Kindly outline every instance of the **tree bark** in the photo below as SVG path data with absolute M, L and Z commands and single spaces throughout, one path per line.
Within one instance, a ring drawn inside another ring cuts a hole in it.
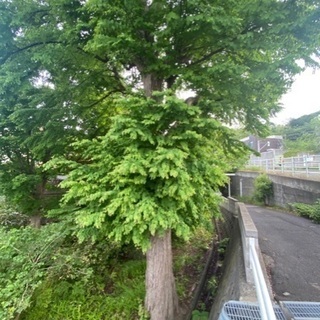
M 30 219 L 30 225 L 35 228 L 40 228 L 41 226 L 41 215 L 33 215 L 35 216 L 31 216 Z
M 142 78 L 143 86 L 146 97 L 152 97 L 152 93 L 155 91 L 162 91 L 163 81 L 163 80 L 152 74 L 142 74 Z
M 156 235 L 151 238 L 151 248 L 147 251 L 146 286 L 146 293 L 145 306 L 149 313 L 152 320 L 176 320 L 179 312 L 178 297 L 176 291 L 175 282 L 173 272 L 171 237 L 171 230 L 167 230 L 163 236 Z
M 146 275 L 146 291 L 145 306 L 150 315 L 151 320 L 177 320 L 179 311 L 178 298 L 175 285 L 175 281 L 173 273 L 172 251 L 171 242 L 171 230 L 168 230 L 162 235 L 157 234 L 151 237 L 151 246 L 146 255 L 147 260 Z M 159 78 L 156 74 L 144 73 L 143 66 L 140 66 L 140 70 L 145 94 L 146 97 L 152 97 L 154 91 L 162 91 L 163 79 Z

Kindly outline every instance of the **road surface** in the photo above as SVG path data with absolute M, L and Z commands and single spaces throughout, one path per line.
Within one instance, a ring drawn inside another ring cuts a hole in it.
M 260 248 L 264 256 L 268 271 L 270 274 L 274 293 L 280 300 L 295 301 L 311 301 L 320 302 L 320 224 L 316 224 L 307 219 L 296 216 L 292 214 L 251 205 L 247 205 L 248 210 L 258 230 Z

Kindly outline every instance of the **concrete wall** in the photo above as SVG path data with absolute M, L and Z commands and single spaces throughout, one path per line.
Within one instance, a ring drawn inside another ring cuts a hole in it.
M 267 174 L 273 182 L 274 192 L 274 196 L 271 200 L 271 204 L 286 207 L 290 203 L 298 202 L 312 204 L 318 199 L 320 199 L 320 181 L 316 181 L 293 177 L 279 175 Z M 240 196 L 242 191 L 242 196 L 252 196 L 254 191 L 254 181 L 260 173 L 256 172 L 251 172 L 241 171 L 236 173 L 236 175 L 231 177 L 231 196 Z
M 257 301 L 254 284 L 247 281 L 247 272 L 245 265 L 243 252 L 247 249 L 242 246 L 242 232 L 244 236 L 252 236 L 252 228 L 255 228 L 251 219 L 250 216 L 244 217 L 241 213 L 238 215 L 239 210 L 244 210 L 243 204 L 238 204 L 236 199 L 229 199 L 222 204 L 221 209 L 224 217 L 226 217 L 227 225 L 226 230 L 229 234 L 230 240 L 226 250 L 226 255 L 223 264 L 222 276 L 220 280 L 218 289 L 214 299 L 214 303 L 209 316 L 209 320 L 216 320 L 218 319 L 223 306 L 225 302 L 232 300 Z M 245 209 L 244 215 L 248 214 Z M 255 235 L 257 238 L 257 231 Z
M 209 320 L 216 320 L 218 319 L 224 303 L 230 300 L 240 300 L 240 283 L 244 281 L 245 277 L 245 273 L 243 263 L 240 231 L 239 224 L 235 222 L 233 232 L 233 237 L 231 238 L 226 251 L 226 255 L 224 261 L 222 273 L 223 275 L 220 281 L 218 289 L 214 299 L 214 303 L 210 313 Z

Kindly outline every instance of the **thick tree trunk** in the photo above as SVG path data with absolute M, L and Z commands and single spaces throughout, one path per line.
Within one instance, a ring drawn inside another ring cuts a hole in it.
M 155 91 L 160 91 L 162 90 L 163 80 L 159 78 L 152 74 L 143 74 L 142 77 L 142 79 L 144 90 L 146 97 L 152 97 L 152 93 Z
M 173 274 L 172 249 L 171 244 L 171 230 L 168 230 L 161 236 L 157 234 L 151 238 L 151 248 L 147 251 L 146 286 L 146 291 L 145 306 L 149 313 L 152 320 L 177 320 L 179 308 L 178 303 L 178 297 L 176 291 L 175 282 Z M 141 73 L 144 90 L 146 97 L 152 97 L 153 91 L 162 91 L 163 80 L 152 74 L 145 74 L 142 65 L 139 69 Z
M 145 304 L 146 308 L 150 314 L 152 320 L 176 320 L 177 318 L 179 309 L 178 304 L 178 297 L 176 291 L 173 270 L 172 256 L 171 239 L 171 231 L 169 230 L 162 236 L 157 235 L 151 238 L 151 247 L 147 252 L 146 286 L 146 295 Z

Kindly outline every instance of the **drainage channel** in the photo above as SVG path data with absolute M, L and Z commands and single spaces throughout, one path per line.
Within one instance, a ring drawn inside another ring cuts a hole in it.
M 226 246 L 230 238 L 226 238 L 220 241 L 216 239 L 213 241 L 210 252 L 209 252 L 206 264 L 202 273 L 191 307 L 191 312 L 186 320 L 208 319 L 209 314 L 214 300 L 214 296 L 217 290 L 219 282 L 221 275 L 221 267 L 223 262 Z

